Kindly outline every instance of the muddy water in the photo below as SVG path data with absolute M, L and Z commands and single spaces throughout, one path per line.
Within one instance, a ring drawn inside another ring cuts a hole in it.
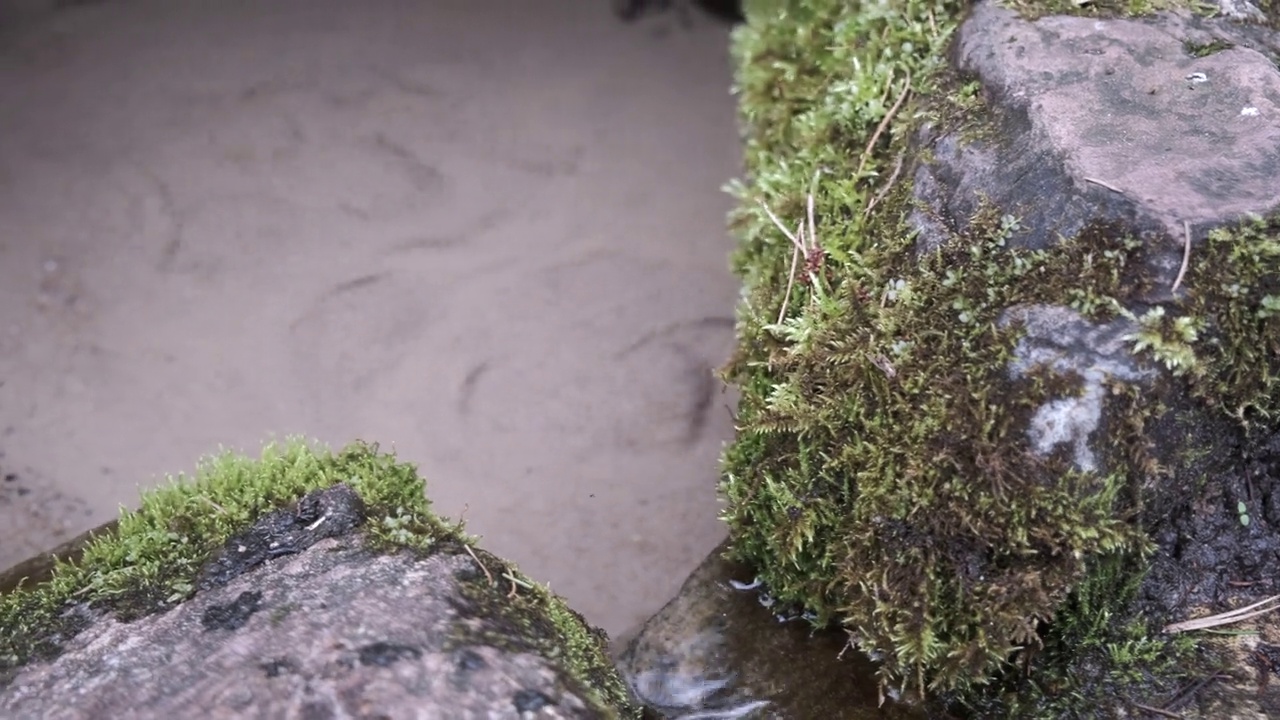
M 83 3 L 0 0 L 0 567 L 101 524 L 167 472 L 192 471 L 196 458 L 224 446 L 255 452 L 268 436 L 300 433 L 337 445 L 359 438 L 379 442 L 419 465 L 439 511 L 464 518 L 490 550 L 511 558 L 613 634 L 634 626 L 659 608 L 724 534 L 716 518 L 716 457 L 731 432 L 729 402 L 709 374 L 730 352 L 737 283 L 728 271 L 722 182 L 736 174 L 739 154 L 724 25 L 693 13 L 620 24 L 604 0 L 126 0 Z

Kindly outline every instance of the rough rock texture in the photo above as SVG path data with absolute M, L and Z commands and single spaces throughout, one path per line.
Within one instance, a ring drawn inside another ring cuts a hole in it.
M 890 702 L 881 707 L 872 663 L 856 651 L 843 652 L 848 636 L 837 630 L 814 632 L 796 609 L 781 607 L 752 580 L 749 567 L 726 560 L 722 544 L 690 575 L 674 598 L 646 624 L 620 655 L 618 667 L 639 700 L 668 720 L 732 720 L 738 718 L 839 718 L 846 720 L 922 717 L 916 710 Z
M 1172 12 L 1140 20 L 1105 17 L 1107 9 L 1080 8 L 1081 17 L 1024 18 L 989 1 L 974 4 L 952 39 L 949 68 L 916 64 L 896 52 L 934 41 L 927 28 L 948 27 L 966 8 L 898 3 L 842 5 L 814 0 L 801 9 L 752 20 L 743 33 L 748 174 L 739 190 L 744 290 L 739 349 L 725 374 L 743 390 L 738 438 L 726 453 L 725 490 L 734 556 L 755 564 L 773 592 L 844 624 L 859 647 L 881 658 L 886 686 L 940 696 L 982 717 L 1083 716 L 1124 717 L 1143 704 L 1225 717 L 1274 712 L 1267 677 L 1237 656 L 1224 677 L 1184 644 L 1168 642 L 1165 624 L 1235 608 L 1280 592 L 1280 328 L 1280 42 L 1274 29 Z M 803 274 L 785 233 L 803 219 L 807 238 Z M 1224 651 L 1225 641 L 1199 636 L 1200 647 Z M 893 67 L 878 73 L 865 68 L 892 56 Z M 1264 655 L 1271 638 L 1247 640 Z M 1193 708 L 1212 692 L 1217 706 Z M 1182 672 L 1196 692 L 1179 691 Z
M 1020 218 L 1022 229 L 1012 240 L 1037 247 L 1075 236 L 1089 224 L 1109 221 L 1181 241 L 1184 221 L 1200 236 L 1208 228 L 1280 206 L 1280 95 L 1280 73 L 1271 59 L 1280 49 L 1276 35 L 1227 23 L 1170 15 L 1151 20 L 1101 20 L 1053 15 L 1030 22 L 990 2 L 980 2 L 959 31 L 956 61 L 960 70 L 980 78 L 1000 125 L 999 134 L 974 140 L 953 135 L 931 141 L 936 162 L 919 166 L 914 189 L 939 215 L 956 219 L 950 230 L 961 230 L 983 197 Z M 1180 242 L 1161 242 L 1157 288 L 1171 286 L 1181 260 Z M 916 215 L 922 248 L 936 246 L 941 237 L 924 213 Z M 1191 50 L 1223 42 L 1234 46 L 1199 57 Z
M 1073 17 L 1045 17 L 1031 23 L 989 2 L 981 2 L 959 31 L 956 60 L 960 70 L 978 77 L 989 101 L 994 132 L 963 139 L 959 133 L 922 138 L 934 161 L 918 165 L 914 192 L 942 217 L 957 218 L 948 229 L 959 232 L 984 201 L 1019 219 L 1010 244 L 1044 248 L 1096 226 L 1141 239 L 1148 267 L 1132 279 L 1131 314 L 1099 325 L 1067 307 L 1014 307 L 1002 319 L 1024 330 L 1009 371 L 1018 378 L 1035 366 L 1083 379 L 1083 391 L 1039 408 L 1028 432 L 1036 448 L 1045 454 L 1068 447 L 1077 469 L 1100 470 L 1095 450 L 1104 445 L 1102 382 L 1142 387 L 1142 401 L 1184 410 L 1213 440 L 1203 442 L 1238 455 L 1243 449 L 1251 466 L 1241 474 L 1266 481 L 1258 498 L 1266 502 L 1275 479 L 1277 427 L 1260 417 L 1249 442 L 1223 437 L 1215 419 L 1185 403 L 1186 385 L 1155 380 L 1186 369 L 1174 357 L 1162 367 L 1140 357 L 1135 341 L 1142 328 L 1135 317 L 1152 308 L 1171 317 L 1196 311 L 1189 301 L 1215 290 L 1194 279 L 1207 234 L 1249 217 L 1266 216 L 1280 211 L 1280 121 L 1280 34 L 1267 29 L 1173 14 L 1145 20 L 1097 20 Z M 1168 460 L 1187 439 L 1186 432 L 1155 424 L 1150 437 L 1157 456 Z M 936 244 L 935 221 L 919 210 L 913 214 L 922 249 Z M 1262 353 L 1264 363 L 1276 367 L 1276 347 Z M 1175 292 L 1185 256 L 1191 271 Z M 1228 516 L 1227 532 L 1238 518 Z
M 1231 424 L 1182 377 L 1202 372 L 1203 334 L 1214 334 L 1213 344 L 1230 345 L 1220 318 L 1184 332 L 1170 326 L 1165 317 L 1203 323 L 1197 301 L 1234 277 L 1197 272 L 1210 231 L 1280 211 L 1280 35 L 1266 28 L 1175 14 L 1140 20 L 1045 17 L 1031 22 L 990 2 L 980 2 L 958 32 L 955 59 L 958 70 L 980 81 L 989 113 L 985 132 L 920 133 L 919 145 L 933 154 L 914 171 L 914 194 L 923 203 L 910 216 L 921 252 L 965 231 L 985 203 L 1017 219 L 1010 247 L 1048 248 L 1098 229 L 1139 239 L 1145 267 L 1131 277 L 1123 313 L 1107 322 L 1092 322 L 1071 307 L 1047 305 L 1009 307 L 999 323 L 1022 331 L 1007 372 L 1017 382 L 1044 370 L 1073 388 L 1036 409 L 1026 432 L 1032 448 L 1046 458 L 1064 452 L 1078 471 L 1115 472 L 1123 461 L 1110 446 L 1120 414 L 1118 399 L 1129 387 L 1153 412 L 1144 431 L 1152 465 L 1127 469 L 1141 484 L 1146 509 L 1142 519 L 1160 545 L 1141 597 L 1152 616 L 1176 617 L 1235 607 L 1280 590 L 1280 525 L 1269 505 L 1277 495 L 1279 426 L 1264 413 L 1237 411 L 1242 427 Z M 1242 701 L 1271 671 L 1237 665 L 1237 711 L 1244 717 L 1277 704 L 1268 692 Z M 1241 371 L 1271 374 L 1280 363 L 1274 321 L 1262 334 L 1261 366 Z M 1156 342 L 1184 340 L 1187 354 L 1142 355 L 1144 319 Z M 1274 288 L 1278 258 L 1272 258 L 1263 293 Z M 1222 693 L 1206 716 L 1224 716 Z M 1240 243 L 1259 242 L 1260 237 L 1241 236 Z M 1111 450 L 1110 467 L 1100 458 Z
M 473 555 L 457 545 L 428 553 L 409 549 L 391 552 L 371 549 L 363 532 L 364 510 L 360 497 L 343 484 L 305 496 L 294 508 L 269 513 L 233 539 L 204 568 L 194 596 L 170 610 L 126 622 L 82 603 L 65 610 L 81 617 L 83 627 L 54 659 L 22 666 L 0 690 L 0 716 L 7 718 L 185 717 L 236 718 L 622 718 L 622 708 L 603 707 L 597 695 L 566 667 L 568 653 L 539 651 L 556 621 L 525 606 L 532 591 L 487 575 L 481 558 L 498 573 L 501 562 L 481 551 Z
M 913 212 L 920 250 L 937 247 L 988 202 L 1019 220 L 1010 244 L 1042 249 L 1100 226 L 1144 242 L 1146 265 L 1127 302 L 1130 315 L 1097 324 L 1065 306 L 1018 306 L 1005 311 L 1000 324 L 1019 326 L 1023 332 L 1008 368 L 1011 379 L 1022 380 L 1038 369 L 1079 385 L 1036 409 L 1026 433 L 1033 449 L 1046 457 L 1064 449 L 1076 469 L 1087 472 L 1114 471 L 1099 460 L 1111 437 L 1103 416 L 1119 386 L 1136 388 L 1142 403 L 1168 409 L 1147 428 L 1152 453 L 1175 472 L 1137 468 L 1148 496 L 1147 523 L 1157 528 L 1161 549 L 1143 593 L 1149 610 L 1176 614 L 1274 592 L 1277 567 L 1275 527 L 1265 512 L 1254 518 L 1253 538 L 1242 524 L 1235 504 L 1272 498 L 1278 477 L 1255 466 L 1272 466 L 1278 428 L 1264 420 L 1248 438 L 1224 428 L 1218 416 L 1187 399 L 1188 387 L 1169 377 L 1188 369 L 1166 359 L 1166 368 L 1140 358 L 1134 344 L 1142 329 L 1136 318 L 1155 303 L 1170 303 L 1170 316 L 1182 309 L 1178 302 L 1204 288 L 1182 283 L 1184 250 L 1191 259 L 1210 230 L 1280 210 L 1280 72 L 1275 64 L 1277 37 L 1253 28 L 1172 15 L 1153 20 L 1097 20 L 1049 16 L 1030 23 L 989 2 L 979 3 L 958 34 L 957 68 L 979 78 L 990 106 L 993 131 L 974 137 L 921 135 L 934 160 L 918 166 L 913 187 L 928 209 Z M 1193 472 L 1184 456 L 1190 425 L 1202 452 L 1219 460 L 1217 480 L 1194 504 L 1183 478 Z M 1255 467 L 1252 473 L 1237 461 L 1242 453 Z M 1218 552 L 1196 548 L 1197 539 Z M 1219 46 L 1203 56 L 1195 49 Z

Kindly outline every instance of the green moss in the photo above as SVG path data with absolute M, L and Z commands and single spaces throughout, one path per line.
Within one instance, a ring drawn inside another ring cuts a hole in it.
M 1162 12 L 1183 10 L 1209 17 L 1219 12 L 1218 4 L 1205 0 L 1005 0 L 1004 5 L 1017 11 L 1021 17 L 1032 20 L 1049 15 L 1068 15 L 1104 19 L 1149 17 Z
M 382 518 L 368 529 L 375 542 L 428 547 L 443 538 L 458 536 L 460 528 L 444 524 L 430 509 L 414 469 L 364 444 L 354 445 L 335 455 L 296 440 L 266 446 L 259 461 L 228 453 L 203 461 L 193 482 L 180 475 L 172 483 L 143 494 L 139 510 L 122 511 L 116 532 L 90 541 L 77 565 L 59 564 L 50 582 L 0 597 L 0 626 L 8 631 L 0 637 L 0 679 L 31 659 L 45 659 L 61 652 L 61 644 L 78 630 L 61 612 L 72 601 L 91 603 L 127 620 L 160 611 L 182 601 L 193 593 L 195 580 L 203 563 L 226 539 L 248 527 L 259 515 L 295 502 L 308 492 L 346 481 L 363 497 L 373 518 Z
M 1203 247 L 1197 249 L 1187 274 L 1188 300 L 1185 315 L 1204 328 L 1193 347 L 1202 359 L 1192 387 L 1203 402 L 1220 409 L 1247 427 L 1251 424 L 1274 425 L 1280 418 L 1280 215 L 1250 220 L 1237 227 L 1211 231 Z
M 608 638 L 604 633 L 589 626 L 581 616 L 547 588 L 522 575 L 514 565 L 475 547 L 473 560 L 483 568 L 463 583 L 463 594 L 471 605 L 465 612 L 485 617 L 482 625 L 458 624 L 451 642 L 457 645 L 487 644 L 507 652 L 527 652 L 559 661 L 568 669 L 573 686 L 567 689 L 586 699 L 605 718 L 639 718 L 641 709 L 633 704 L 628 689 L 615 668 L 608 659 Z
M 1115 385 L 1104 422 L 1107 476 L 1073 470 L 1066 456 L 1036 457 L 1025 439 L 1028 419 L 1045 401 L 1077 391 L 1078 379 L 1038 375 L 1012 382 L 1005 371 L 1021 329 L 998 322 L 1004 308 L 1032 302 L 1068 306 L 1099 322 L 1127 314 L 1139 323 L 1132 349 L 1174 371 L 1176 382 L 1199 383 L 1201 399 L 1220 397 L 1249 413 L 1272 419 L 1276 400 L 1275 252 L 1273 228 L 1213 241 L 1186 285 L 1251 293 L 1248 303 L 1198 289 L 1187 307 L 1131 314 L 1148 287 L 1144 246 L 1111 227 L 1095 226 L 1042 252 L 1005 247 L 1018 220 L 989 205 L 936 252 L 918 257 L 906 217 L 911 208 L 909 172 L 902 170 L 909 135 L 924 121 L 981 135 L 981 93 L 940 61 L 964 4 L 899 0 L 873 4 L 812 0 L 757 9 L 733 37 L 747 176 L 728 188 L 740 200 L 730 222 L 741 241 L 734 265 L 744 283 L 736 352 L 723 376 L 741 389 L 737 438 L 724 455 L 722 485 L 733 558 L 755 565 L 775 596 L 843 624 L 865 649 L 882 656 L 881 679 L 895 688 L 974 698 L 988 697 L 985 683 L 1007 687 L 1017 662 L 1047 678 L 1103 678 L 1050 690 L 1098 700 L 1142 672 L 1167 675 L 1181 648 L 1151 636 L 1127 594 L 1104 591 L 1140 580 L 1152 544 L 1142 526 L 1142 484 L 1157 472 L 1144 428 L 1165 409 L 1137 399 L 1131 386 Z M 787 291 L 794 250 L 760 203 L 793 228 L 803 217 L 811 193 L 821 252 Z M 1027 687 L 998 703 L 1046 697 Z M 1102 626 L 1089 625 L 1083 612 L 1107 618 Z M 911 99 L 896 107 L 910 77 Z M 1098 650 L 1072 656 L 1074 646 Z
M 350 485 L 365 503 L 368 521 L 363 528 L 368 544 L 389 551 L 405 547 L 417 552 L 466 552 L 475 541 L 463 533 L 461 524 L 450 524 L 433 513 L 416 469 L 371 445 L 357 442 L 336 454 L 300 439 L 267 446 L 257 461 L 229 452 L 203 461 L 193 479 L 179 475 L 167 484 L 143 494 L 139 510 L 122 512 L 116 532 L 91 540 L 78 564 L 59 563 L 51 581 L 0 596 L 0 686 L 5 685 L 26 662 L 55 658 L 68 640 L 83 628 L 82 615 L 63 612 L 74 603 L 88 603 L 126 620 L 165 610 L 191 596 L 201 566 L 231 537 L 245 530 L 266 512 L 291 505 L 309 493 L 341 482 Z M 602 638 L 551 593 L 518 576 L 500 561 L 486 554 L 493 566 L 502 568 L 528 588 L 509 608 L 494 611 L 552 618 L 540 636 L 538 651 L 551 657 L 562 656 L 584 698 L 598 700 L 602 713 L 629 706 L 624 686 L 607 661 Z M 285 605 L 272 613 L 271 622 L 281 622 L 293 609 Z
M 984 717 L 1054 718 L 1088 720 L 1111 715 L 1114 708 L 1135 702 L 1157 707 L 1187 679 L 1213 673 L 1206 670 L 1206 659 L 1197 655 L 1196 639 L 1189 635 L 1161 636 L 1158 625 L 1135 609 L 1134 602 L 1146 565 L 1133 555 L 1105 554 L 1091 559 L 1086 573 L 1057 612 L 1051 630 L 1044 633 L 1043 645 L 1028 650 L 1002 674 L 1001 682 L 958 699 L 954 705 L 965 708 L 970 715 Z M 1018 692 L 1000 692 L 1012 687 Z
M 1234 44 L 1224 40 L 1218 39 L 1207 42 L 1194 42 L 1188 41 L 1184 42 L 1184 49 L 1188 55 L 1199 58 L 1204 57 L 1226 50 L 1234 48 Z

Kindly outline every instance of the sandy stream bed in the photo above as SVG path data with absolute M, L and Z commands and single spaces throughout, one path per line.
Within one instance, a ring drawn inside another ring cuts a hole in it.
M 419 465 L 439 512 L 465 518 L 489 550 L 510 557 L 611 633 L 624 631 L 657 609 L 722 535 L 715 494 L 717 453 L 731 433 L 730 401 L 709 374 L 730 352 L 737 283 L 728 271 L 722 183 L 736 173 L 738 156 L 724 25 L 695 15 L 687 27 L 675 15 L 622 25 L 603 0 L 117 0 L 42 10 L 40 0 L 0 0 L 0 568 L 109 519 L 139 491 L 223 445 L 256 452 L 263 438 L 301 432 L 337 446 L 357 437 L 379 442 Z

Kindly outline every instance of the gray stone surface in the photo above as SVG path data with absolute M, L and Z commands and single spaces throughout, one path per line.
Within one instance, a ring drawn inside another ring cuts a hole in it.
M 921 249 L 937 246 L 947 229 L 962 229 L 984 198 L 1018 216 L 1023 230 L 1013 240 L 1039 248 L 1075 235 L 1091 223 L 1115 222 L 1146 236 L 1161 293 L 1169 288 L 1180 265 L 1184 222 L 1201 239 L 1208 228 L 1280 208 L 1280 92 L 1280 70 L 1268 58 L 1278 43 L 1272 32 L 1226 22 L 1169 15 L 1143 20 L 1100 20 L 1052 15 L 1032 22 L 990 2 L 980 2 L 958 32 L 957 67 L 979 78 L 999 131 L 977 138 L 924 136 L 921 141 L 932 148 L 936 162 L 919 166 L 915 175 L 916 192 L 931 208 L 914 214 Z M 1218 41 L 1234 46 L 1198 58 L 1189 50 Z
M 228 543 L 225 552 L 207 566 L 194 597 L 169 610 L 127 622 L 80 603 L 67 611 L 81 616 L 86 625 L 53 660 L 28 664 L 0 688 L 0 717 L 16 720 L 43 718 L 297 718 L 584 719 L 621 717 L 620 708 L 606 707 L 568 666 L 564 650 L 542 650 L 552 620 L 544 614 L 523 625 L 513 622 L 510 606 L 520 605 L 522 589 L 493 585 L 477 559 L 456 546 L 428 554 L 405 550 L 388 554 L 368 549 L 358 525 L 359 499 L 343 486 L 305 498 L 296 512 L 274 512 Z

